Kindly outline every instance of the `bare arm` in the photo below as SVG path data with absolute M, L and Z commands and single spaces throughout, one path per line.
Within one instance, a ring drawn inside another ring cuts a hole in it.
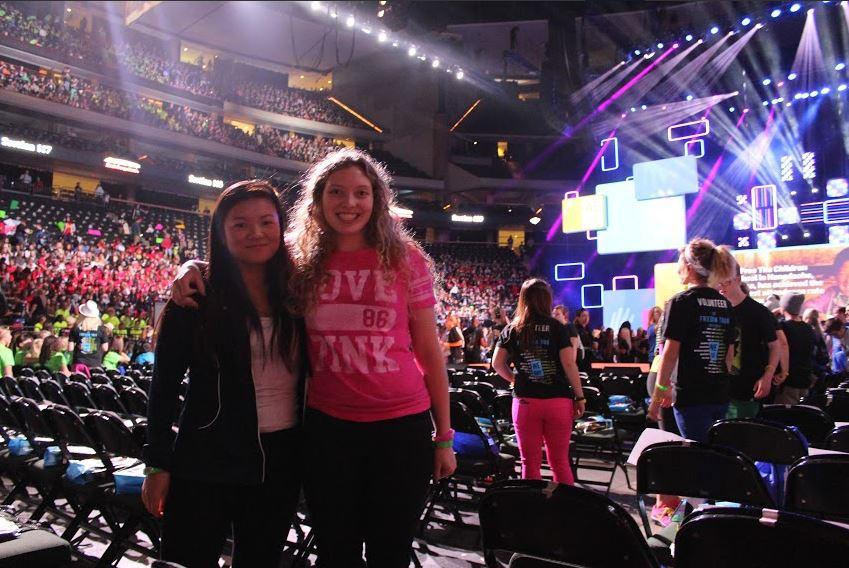
M 410 330 L 415 358 L 424 372 L 424 380 L 431 402 L 432 413 L 438 437 L 448 432 L 451 428 L 450 415 L 450 401 L 446 369 L 436 331 L 434 308 L 429 307 L 412 310 L 410 317 Z M 434 467 L 433 474 L 435 481 L 450 476 L 456 470 L 456 458 L 452 448 L 436 447 L 434 455 Z
M 679 341 L 667 338 L 664 344 L 663 355 L 660 368 L 658 372 L 657 384 L 659 384 L 663 387 L 670 387 L 672 373 L 679 359 L 681 343 Z
M 789 371 L 789 345 L 785 333 L 781 329 L 776 331 L 780 348 L 780 352 L 779 359 L 781 367 L 780 373 L 776 374 L 773 383 L 777 385 L 783 383 L 786 378 Z
M 500 346 L 496 346 L 493 357 L 492 364 L 492 369 L 502 378 L 511 383 L 515 382 L 515 378 L 510 368 L 508 362 L 508 354 L 506 350 Z
M 574 412 L 574 418 L 579 418 L 583 415 L 586 403 L 581 382 L 578 368 L 576 362 L 576 349 L 570 346 L 559 350 L 559 358 L 574 393 L 576 402 Z

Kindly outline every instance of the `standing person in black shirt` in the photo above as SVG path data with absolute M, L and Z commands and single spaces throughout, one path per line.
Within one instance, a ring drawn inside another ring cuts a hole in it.
M 730 382 L 730 401 L 727 418 L 754 418 L 760 410 L 760 401 L 770 394 L 773 377 L 778 366 L 780 353 L 780 344 L 776 333 L 777 321 L 771 312 L 763 305 L 751 298 L 742 280 L 739 265 L 736 265 L 735 276 L 719 284 L 720 293 L 731 303 L 738 326 L 738 336 L 735 345 L 735 354 Z
M 464 345 L 463 349 L 466 363 L 482 363 L 482 348 L 486 348 L 487 342 L 477 316 L 472 316 L 468 327 L 463 331 Z
M 665 328 L 665 348 L 648 415 L 655 420 L 660 419 L 660 408 L 672 405 L 670 378 L 677 362 L 678 366 L 674 412 L 676 422 L 683 436 L 696 441 L 706 441 L 708 429 L 716 421 L 725 417 L 729 401 L 729 369 L 734 357 L 733 343 L 736 335 L 736 326 L 731 305 L 714 287 L 733 276 L 735 261 L 726 247 L 718 247 L 708 239 L 694 239 L 680 252 L 678 271 L 682 284 L 691 285 L 689 289 L 674 296 L 669 303 Z
M 449 364 L 463 364 L 463 355 L 464 339 L 461 331 L 459 318 L 453 314 L 449 314 L 446 318 L 445 322 L 446 332 L 446 340 L 444 344 L 449 350 Z
M 514 319 L 503 331 L 496 344 L 492 367 L 500 376 L 514 385 L 513 416 L 522 462 L 522 477 L 526 479 L 541 479 L 542 443 L 546 444 L 546 455 L 557 483 L 574 484 L 569 458 L 569 445 L 574 419 L 583 416 L 585 400 L 577 367 L 572 339 L 574 331 L 551 316 L 551 288 L 544 280 L 530 279 L 523 283 Z M 515 377 L 508 364 L 512 362 L 516 370 Z
M 797 404 L 802 397 L 807 395 L 812 382 L 812 376 L 815 341 L 814 333 L 810 326 L 801 319 L 800 315 L 805 299 L 804 294 L 788 293 L 781 298 L 781 305 L 785 318 L 780 327 L 787 339 L 788 347 L 786 355 L 782 352 L 781 365 L 781 372 L 774 380 L 774 384 L 778 385 L 774 401 L 778 404 Z
M 593 339 L 591 330 L 589 328 L 590 317 L 588 312 L 585 308 L 581 308 L 576 311 L 576 316 L 574 320 L 574 328 L 579 342 L 579 346 L 577 354 L 577 363 L 579 371 L 589 373 L 591 370 L 591 365 L 593 354 Z

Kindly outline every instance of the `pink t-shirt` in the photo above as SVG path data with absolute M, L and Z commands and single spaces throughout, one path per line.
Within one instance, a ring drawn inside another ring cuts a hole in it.
M 409 327 L 409 310 L 430 307 L 435 304 L 432 278 L 420 253 L 414 250 L 410 252 L 410 275 L 408 279 L 399 275 L 389 284 L 382 275 L 376 250 L 364 249 L 359 251 L 334 253 L 328 260 L 328 282 L 320 289 L 316 309 L 307 315 L 306 321 L 312 376 L 309 384 L 307 402 L 308 406 L 339 419 L 361 422 L 385 420 L 427 411 L 431 404 L 421 370 L 415 361 Z

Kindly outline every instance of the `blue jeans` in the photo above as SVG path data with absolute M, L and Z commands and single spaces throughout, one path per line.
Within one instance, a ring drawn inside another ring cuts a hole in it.
M 675 407 L 674 410 L 675 419 L 682 436 L 688 439 L 700 442 L 707 442 L 707 435 L 710 428 L 716 421 L 724 419 L 728 409 L 728 403 L 721 404 L 713 404 L 682 407 Z

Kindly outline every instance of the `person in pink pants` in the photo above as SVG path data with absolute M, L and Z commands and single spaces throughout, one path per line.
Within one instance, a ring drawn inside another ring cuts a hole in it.
M 549 284 L 541 279 L 534 278 L 523 282 L 516 312 L 512 321 L 502 332 L 496 343 L 492 367 L 504 379 L 514 384 L 513 417 L 522 463 L 522 477 L 526 479 L 541 479 L 542 447 L 544 442 L 549 463 L 557 483 L 574 484 L 574 479 L 569 462 L 569 445 L 574 419 L 584 415 L 585 401 L 576 361 L 576 351 L 571 341 L 577 334 L 571 324 L 564 324 L 551 317 L 552 292 Z

